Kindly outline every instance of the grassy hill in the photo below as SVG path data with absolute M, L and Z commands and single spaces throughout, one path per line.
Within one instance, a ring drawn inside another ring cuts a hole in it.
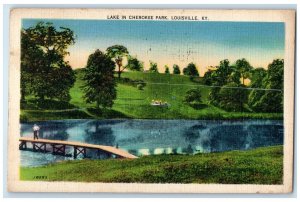
M 235 112 L 227 112 L 216 107 L 208 104 L 208 95 L 211 87 L 199 85 L 202 81 L 195 82 L 191 81 L 189 77 L 181 75 L 151 73 L 135 72 L 124 72 L 122 75 L 122 81 L 119 81 L 117 87 L 117 98 L 111 110 L 103 111 L 94 108 L 95 104 L 86 104 L 82 98 L 83 92 L 80 86 L 84 85 L 81 79 L 82 75 L 82 70 L 77 70 L 75 86 L 70 90 L 71 98 L 70 103 L 64 103 L 52 101 L 41 105 L 37 104 L 35 100 L 28 98 L 28 103 L 22 106 L 21 117 L 21 121 L 35 121 L 59 119 L 76 119 L 95 118 L 99 119 L 104 118 L 129 118 L 152 119 L 226 119 L 257 118 L 282 119 L 282 113 L 267 113 Z M 182 102 L 187 90 L 196 87 L 200 87 L 202 93 L 203 103 L 197 110 Z M 170 103 L 170 107 L 159 107 L 150 105 L 151 101 L 157 99 Z M 134 82 L 132 82 L 138 80 L 143 80 L 146 84 L 143 90 L 139 90 Z
M 132 160 L 126 159 L 94 160 L 77 160 L 58 163 L 40 167 L 29 168 L 27 167 L 21 167 L 20 172 L 21 180 L 28 180 L 26 181 L 37 180 L 34 176 L 45 176 L 47 181 L 70 181 L 93 182 L 132 182 L 155 183 L 210 183 L 233 184 L 282 184 L 283 176 L 283 146 L 274 146 L 245 151 L 236 151 L 191 155 L 159 155 L 147 156 Z

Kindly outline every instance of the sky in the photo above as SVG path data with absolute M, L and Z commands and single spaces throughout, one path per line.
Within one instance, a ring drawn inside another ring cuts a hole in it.
M 197 21 L 125 21 L 103 20 L 68 20 L 38 19 L 23 19 L 22 24 L 23 28 L 31 27 L 42 21 L 47 22 L 52 22 L 55 27 L 67 27 L 74 31 L 76 37 L 75 44 L 68 48 L 70 55 L 66 57 L 73 69 L 85 67 L 89 55 L 97 49 L 104 51 L 110 46 L 118 44 L 126 47 L 131 55 L 136 57 L 143 62 L 145 70 L 149 68 L 149 61 L 157 62 L 160 73 L 164 71 L 166 65 L 172 68 L 173 64 L 178 64 L 182 70 L 187 64 L 191 62 L 195 63 L 202 76 L 209 66 L 217 66 L 221 60 L 228 59 L 233 65 L 237 59 L 246 58 L 253 67 L 261 67 L 265 68 L 275 59 L 280 58 L 284 58 L 284 23 L 270 22 L 219 22 Z

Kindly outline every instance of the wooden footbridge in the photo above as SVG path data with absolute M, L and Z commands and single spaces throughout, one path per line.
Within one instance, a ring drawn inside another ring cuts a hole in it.
M 111 146 L 97 145 L 78 142 L 66 141 L 57 140 L 41 139 L 35 139 L 26 137 L 22 137 L 18 140 L 20 141 L 19 148 L 20 150 L 24 150 L 27 149 L 27 143 L 32 144 L 32 147 L 33 151 L 38 152 L 45 152 L 43 153 L 49 152 L 47 149 L 47 145 L 51 147 L 52 147 L 52 153 L 55 154 L 62 155 L 66 155 L 66 147 L 73 147 L 73 158 L 77 158 L 78 155 L 82 154 L 85 159 L 87 155 L 86 149 L 93 149 L 97 150 L 97 154 L 105 153 L 109 155 L 114 155 L 118 158 L 128 158 L 132 159 L 137 158 L 139 158 L 123 150 Z

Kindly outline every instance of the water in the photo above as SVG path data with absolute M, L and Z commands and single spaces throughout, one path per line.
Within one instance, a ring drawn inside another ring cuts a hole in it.
M 63 120 L 61 121 L 48 121 L 36 123 L 41 127 L 40 134 L 40 138 L 83 142 L 87 143 L 105 145 L 116 146 L 133 154 L 138 156 L 158 154 L 184 153 L 189 154 L 226 151 L 231 150 L 244 150 L 259 147 L 283 144 L 283 120 L 254 120 L 232 121 L 192 120 Z M 72 151 L 70 148 L 67 152 L 71 156 L 60 156 L 49 153 L 38 153 L 30 151 L 21 151 L 21 166 L 37 166 L 60 161 L 73 159 L 71 155 Z M 21 136 L 27 136 L 32 137 L 32 127 L 33 123 L 23 123 L 21 126 Z M 97 158 L 94 151 L 88 149 L 88 155 L 92 158 Z

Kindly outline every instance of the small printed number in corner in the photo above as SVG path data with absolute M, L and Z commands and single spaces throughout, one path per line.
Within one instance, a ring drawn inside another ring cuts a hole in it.
M 34 176 L 33 179 L 38 179 L 43 180 L 47 179 L 47 176 Z

